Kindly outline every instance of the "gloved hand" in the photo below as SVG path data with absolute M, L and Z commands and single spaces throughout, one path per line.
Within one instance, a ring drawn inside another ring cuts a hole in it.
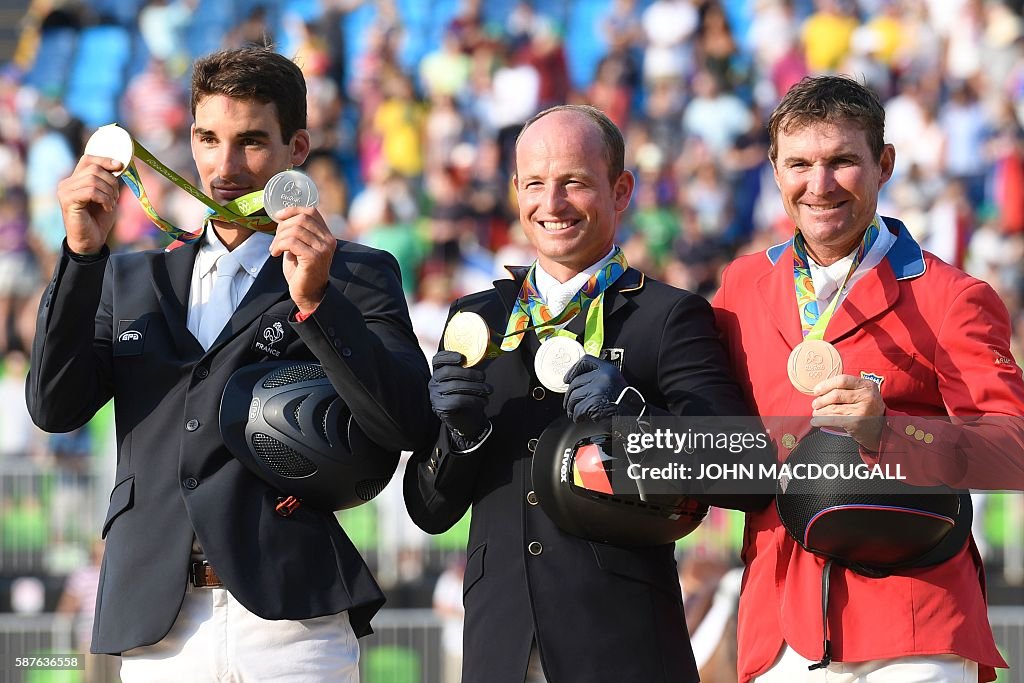
M 464 357 L 458 352 L 442 350 L 436 353 L 432 360 L 433 373 L 428 386 L 431 405 L 434 412 L 451 432 L 459 450 L 465 450 L 486 431 L 489 423 L 484 411 L 493 387 L 484 381 L 485 375 L 480 369 L 460 367 Z
M 623 410 L 616 402 L 629 385 L 617 367 L 608 361 L 602 360 L 591 355 L 586 355 L 567 372 L 563 379 L 569 386 L 564 398 L 564 407 L 569 418 L 577 423 L 587 420 L 596 421 L 630 413 Z

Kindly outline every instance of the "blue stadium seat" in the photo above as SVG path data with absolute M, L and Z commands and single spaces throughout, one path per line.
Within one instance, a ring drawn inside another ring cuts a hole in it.
M 350 80 L 355 70 L 355 66 L 360 55 L 365 52 L 368 32 L 376 19 L 376 7 L 369 3 L 365 3 L 346 15 L 343 20 L 343 32 L 345 39 L 346 61 L 349 66 L 346 72 L 346 77 Z
M 112 23 L 125 27 L 136 25 L 139 11 L 146 0 L 87 0 L 86 4 L 99 20 L 101 24 Z
M 320 0 L 284 0 L 283 13 L 291 13 L 299 16 L 306 21 L 312 21 L 320 19 L 323 15 L 323 8 Z
M 26 82 L 43 93 L 57 95 L 62 94 L 66 85 L 67 76 L 70 71 L 78 39 L 78 31 L 71 28 L 48 29 L 42 33 L 35 60 L 27 75 Z
M 598 22 L 609 10 L 607 0 L 578 0 L 572 6 L 570 15 L 565 27 L 564 40 L 570 79 L 575 88 L 584 89 L 594 80 L 597 65 L 606 51 L 606 47 L 599 33 Z
M 82 31 L 79 41 L 74 66 L 70 74 L 65 101 L 68 110 L 89 126 L 98 126 L 116 119 L 117 99 L 124 88 L 128 64 L 132 53 L 132 36 L 126 28 L 112 25 L 102 25 L 88 28 Z

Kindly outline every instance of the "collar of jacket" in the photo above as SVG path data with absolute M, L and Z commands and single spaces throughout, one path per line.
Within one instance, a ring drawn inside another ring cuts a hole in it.
M 890 218 L 882 218 L 887 227 L 896 233 L 896 240 L 880 264 L 865 274 L 850 291 L 836 311 L 825 332 L 824 339 L 831 343 L 836 343 L 869 322 L 880 317 L 895 307 L 901 296 L 899 281 L 920 277 L 925 271 L 925 264 L 922 250 L 901 222 Z M 791 349 L 804 340 L 795 300 L 792 261 L 792 239 L 768 249 L 767 256 L 773 267 L 750 286 L 762 300 L 764 309 Z
M 190 285 L 195 260 L 198 253 L 200 240 L 169 251 L 153 252 L 153 284 L 176 345 L 185 355 L 204 355 L 203 348 L 187 329 L 187 321 Z M 250 322 L 288 294 L 288 286 L 283 274 L 282 256 L 271 256 L 261 269 L 248 292 L 226 324 L 224 329 L 210 350 L 214 350 L 247 326 Z
M 643 273 L 630 266 L 612 285 L 606 292 L 605 304 L 605 317 L 613 314 L 629 301 L 629 297 L 620 295 L 640 291 L 644 287 L 645 277 Z M 509 313 L 510 313 L 524 281 L 529 270 L 529 266 L 505 266 L 506 270 L 511 274 L 512 279 L 505 278 L 492 282 L 495 288 Z
M 886 226 L 896 234 L 896 240 L 887 253 L 885 259 L 889 264 L 897 280 L 909 279 L 918 277 L 925 273 L 925 263 L 922 249 L 902 222 L 894 218 L 884 217 L 882 219 Z M 793 238 L 767 249 L 766 255 L 773 266 L 777 264 L 778 260 L 789 250 L 793 242 Z

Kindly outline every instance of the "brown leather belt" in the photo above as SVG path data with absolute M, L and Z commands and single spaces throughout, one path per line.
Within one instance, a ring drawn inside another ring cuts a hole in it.
M 208 587 L 213 588 L 223 587 L 223 583 L 213 568 L 207 560 L 192 562 L 190 568 L 190 581 L 193 586 L 200 588 Z

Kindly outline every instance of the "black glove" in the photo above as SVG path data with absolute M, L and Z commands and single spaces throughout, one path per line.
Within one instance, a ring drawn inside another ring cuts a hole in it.
M 432 359 L 433 373 L 428 386 L 431 405 L 434 412 L 451 432 L 458 450 L 465 450 L 484 433 L 490 423 L 484 412 L 489 396 L 493 391 L 492 386 L 484 381 L 485 375 L 480 369 L 460 367 L 464 357 L 458 352 L 441 350 Z
M 640 415 L 636 410 L 625 410 L 615 403 L 629 386 L 622 374 L 612 363 L 587 354 L 567 372 L 563 380 L 569 387 L 565 395 L 564 406 L 569 418 L 578 423 L 588 419 L 594 422 L 620 415 Z M 639 393 L 632 390 L 630 394 L 636 393 L 642 403 Z

